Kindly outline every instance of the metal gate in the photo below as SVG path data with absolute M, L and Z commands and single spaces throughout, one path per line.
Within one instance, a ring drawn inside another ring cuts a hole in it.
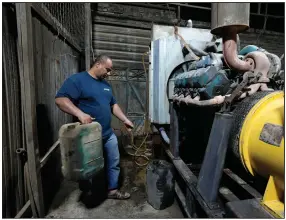
M 111 57 L 113 61 L 113 66 L 115 70 L 109 78 L 109 81 L 113 89 L 113 93 L 124 112 L 136 125 L 135 131 L 138 135 L 142 129 L 148 105 L 146 102 L 146 74 L 143 65 L 143 60 L 148 73 L 149 61 L 149 56 L 143 54 L 149 51 L 152 23 L 155 22 L 168 25 L 172 23 L 172 19 L 176 18 L 176 14 L 172 8 L 168 10 L 162 7 L 150 6 L 143 4 L 127 3 L 125 4 L 107 3 L 92 4 L 93 16 L 92 14 L 93 23 L 92 40 L 93 50 L 91 54 L 92 58 L 99 54 L 105 54 Z M 112 127 L 115 129 L 120 129 L 121 124 L 115 117 L 112 121 Z

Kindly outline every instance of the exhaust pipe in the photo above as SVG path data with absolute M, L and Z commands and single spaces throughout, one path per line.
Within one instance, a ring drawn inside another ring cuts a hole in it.
M 223 53 L 225 60 L 226 64 L 231 68 L 241 72 L 245 72 L 254 69 L 254 61 L 250 59 L 246 61 L 240 60 L 237 53 L 237 34 L 246 31 L 249 27 L 249 17 L 250 3 L 212 3 L 212 24 L 211 22 L 212 28 L 211 33 L 223 37 Z
M 252 90 L 248 93 L 250 95 L 256 92 L 259 88 L 264 91 L 268 91 L 269 89 L 265 83 L 270 81 L 267 76 L 270 68 L 270 64 L 269 60 L 266 55 L 262 52 L 257 51 L 249 53 L 245 56 L 245 60 L 239 60 L 237 52 L 237 34 L 246 31 L 249 27 L 250 3 L 212 3 L 212 28 L 211 33 L 223 37 L 223 53 L 225 61 L 229 68 L 233 69 L 239 72 L 255 71 L 256 73 L 261 72 L 262 76 L 259 81 L 257 85 L 255 84 L 249 87 Z M 245 96 L 247 94 L 243 94 L 241 98 Z

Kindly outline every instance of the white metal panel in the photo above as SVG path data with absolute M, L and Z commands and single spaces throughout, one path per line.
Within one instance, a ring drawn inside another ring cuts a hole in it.
M 170 26 L 153 25 L 152 33 L 151 52 L 150 56 L 149 79 L 149 115 L 151 123 L 162 124 L 170 124 L 169 106 L 169 102 L 167 96 L 167 83 L 170 75 L 174 68 L 180 64 L 185 61 L 182 52 L 182 46 L 180 41 L 174 34 L 174 27 Z M 187 28 L 183 28 L 179 27 L 179 32 L 187 42 L 191 42 L 195 46 L 205 45 L 205 42 L 209 42 L 213 40 L 213 36 L 210 32 L 210 30 L 205 29 Z
M 186 41 L 189 40 L 193 40 L 210 41 L 213 39 L 213 35 L 210 33 L 210 29 L 202 29 L 186 27 L 178 27 L 178 31 L 181 36 L 183 36 Z M 172 36 L 174 36 L 174 28 L 173 26 L 153 25 L 152 30 L 152 35 L 151 40 L 153 41 L 158 39 L 161 38 Z

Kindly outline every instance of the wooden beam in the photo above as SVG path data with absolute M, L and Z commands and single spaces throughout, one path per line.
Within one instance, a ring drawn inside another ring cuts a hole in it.
M 30 200 L 29 199 L 30 203 L 32 212 L 32 216 L 35 218 L 37 218 L 39 215 L 37 210 L 37 206 L 35 200 L 33 190 L 31 185 L 30 172 L 28 168 L 28 166 L 27 161 L 24 166 L 25 176 L 25 181 L 27 186 L 28 192 L 28 193 Z
M 91 31 L 92 26 L 91 13 L 91 8 L 90 3 L 84 3 L 85 5 L 85 62 L 86 70 L 89 70 L 91 66 L 91 39 L 92 29 Z
M 176 11 L 176 8 L 172 7 L 170 7 L 168 8 L 166 3 L 161 4 L 155 3 L 143 3 L 127 2 L 123 3 L 123 2 L 119 4 L 125 5 L 128 5 L 141 7 L 150 8 L 165 10 Z
M 60 144 L 60 142 L 58 139 L 49 150 L 40 161 L 40 167 L 42 168 L 46 163 L 50 157 L 51 155 L 54 151 L 54 150 L 58 148 Z
M 21 218 L 32 217 L 27 215 L 29 214 L 27 213 L 31 212 L 31 203 L 29 199 L 26 203 L 18 213 L 15 217 L 16 218 Z M 40 168 L 42 168 L 46 163 L 50 157 L 51 155 L 60 144 L 59 140 L 57 140 L 52 146 L 42 159 L 40 161 Z
M 33 194 L 40 219 L 45 216 L 42 185 L 40 169 L 39 153 L 37 135 L 36 107 L 34 66 L 33 47 L 32 17 L 31 12 L 31 7 L 30 3 L 16 3 L 17 30 L 18 32 L 18 56 L 19 66 L 21 77 L 21 93 L 24 94 L 22 102 L 24 110 L 24 120 L 25 137 L 27 149 L 28 160 L 27 160 L 29 172 Z
M 199 9 L 210 10 L 212 9 L 210 7 L 206 7 L 194 5 L 189 4 L 185 3 L 169 3 L 170 5 L 174 5 L 186 7 Z
M 31 212 L 31 204 L 29 199 L 23 207 L 18 213 L 15 217 L 16 219 L 21 218 L 27 218 L 32 216 L 28 216 L 29 214 L 27 213 Z
M 82 49 L 74 39 L 71 35 L 69 31 L 65 29 L 62 25 L 50 12 L 42 3 L 36 3 L 32 2 L 31 5 L 34 11 L 47 23 L 54 29 L 54 31 L 58 32 L 59 35 L 65 39 L 67 43 L 79 52 L 82 52 Z
M 114 12 L 114 14 L 106 12 L 98 11 L 96 14 L 96 15 L 111 18 L 116 18 L 118 20 L 132 19 L 134 21 L 144 22 L 145 21 L 158 24 L 170 25 L 174 25 L 174 21 L 170 19 L 158 19 L 154 20 L 154 18 L 146 17 L 135 17 L 129 18 L 131 17 L 127 15 L 115 14 Z M 176 18 L 173 19 L 176 20 Z

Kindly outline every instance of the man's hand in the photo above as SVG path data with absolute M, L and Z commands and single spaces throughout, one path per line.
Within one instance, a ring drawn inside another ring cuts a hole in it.
M 90 115 L 83 113 L 78 116 L 79 121 L 83 124 L 87 124 L 92 122 L 92 117 Z
M 118 104 L 114 104 L 112 107 L 112 111 L 115 116 L 121 121 L 125 124 L 126 127 L 129 132 L 132 130 L 134 126 L 132 122 L 128 119 L 127 118 L 124 114 L 120 108 Z
M 132 130 L 134 126 L 132 122 L 130 120 L 126 119 L 123 123 L 124 123 L 128 131 L 131 132 L 131 130 Z

